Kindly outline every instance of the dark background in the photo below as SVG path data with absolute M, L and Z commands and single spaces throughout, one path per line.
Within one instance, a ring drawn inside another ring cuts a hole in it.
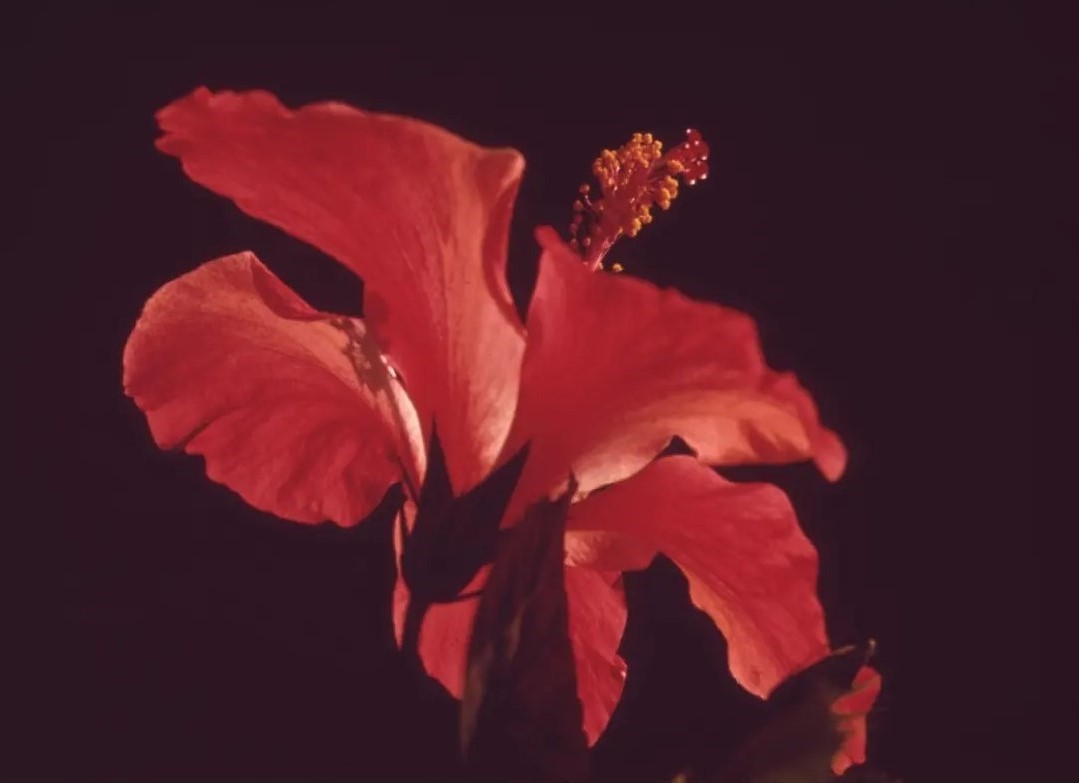
M 361 12 L 367 6 L 233 5 L 38 7 L 16 46 L 35 145 L 31 227 L 44 270 L 68 296 L 45 320 L 62 334 L 62 387 L 76 464 L 38 494 L 55 541 L 51 590 L 62 606 L 33 627 L 62 626 L 15 677 L 29 696 L 6 762 L 15 776 L 73 779 L 327 779 L 436 777 L 451 755 L 453 704 L 415 688 L 394 655 L 389 626 L 389 527 L 378 519 L 351 530 L 294 526 L 256 512 L 204 477 L 199 459 L 159 452 L 121 385 L 121 347 L 145 299 L 160 285 L 212 257 L 249 248 L 316 306 L 356 313 L 360 284 L 331 261 L 185 180 L 176 162 L 154 151 L 154 110 L 198 86 L 271 89 L 290 105 L 325 99 L 418 116 L 485 144 L 515 146 L 529 162 L 512 229 L 513 280 L 526 293 L 536 254 L 530 232 L 540 222 L 565 229 L 574 193 L 598 150 L 647 129 L 673 144 L 691 124 L 712 144 L 712 176 L 616 254 L 632 274 L 746 310 L 758 319 L 771 365 L 797 371 L 852 452 L 847 476 L 830 487 L 807 466 L 731 473 L 778 481 L 789 491 L 822 556 L 821 590 L 836 644 L 876 638 L 886 687 L 871 725 L 872 765 L 909 780 L 1033 780 L 1060 776 L 1044 592 L 1048 520 L 1035 501 L 1036 329 L 1045 317 L 1062 328 L 1046 297 L 1062 280 L 1066 220 L 1075 214 L 1062 185 L 1076 155 L 1062 112 L 1075 95 L 1075 63 L 1065 60 L 1060 21 L 1029 18 L 1012 6 L 976 4 L 920 13 L 850 7 L 714 20 L 674 6 L 603 16 L 566 10 L 542 16 Z M 666 779 L 683 760 L 701 757 L 741 701 L 724 673 L 722 639 L 688 604 L 684 582 L 662 562 L 629 582 L 632 618 L 625 649 L 632 666 L 626 697 L 596 755 L 601 777 Z

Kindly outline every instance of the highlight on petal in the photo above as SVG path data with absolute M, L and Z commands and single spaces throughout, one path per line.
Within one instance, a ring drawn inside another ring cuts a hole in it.
M 686 575 L 692 602 L 711 617 L 727 638 L 731 673 L 743 687 L 763 698 L 788 676 L 829 653 L 823 614 L 816 592 L 818 561 L 815 549 L 801 531 L 789 501 L 779 488 L 765 484 L 732 484 L 689 456 L 673 456 L 659 459 L 628 480 L 599 491 L 571 507 L 567 526 L 568 552 L 572 563 L 604 570 L 638 569 L 658 552 L 673 560 Z
M 851 686 L 851 690 L 835 701 L 832 706 L 832 712 L 837 716 L 839 728 L 843 738 L 842 745 L 835 753 L 832 760 L 832 770 L 837 775 L 841 775 L 852 766 L 865 763 L 867 750 L 867 735 L 866 720 L 880 692 L 882 683 L 880 674 L 870 666 L 863 666 L 856 675 Z
M 594 273 L 547 228 L 536 233 L 543 247 L 538 280 L 528 315 L 528 342 L 525 354 L 518 411 L 508 449 L 534 437 L 533 449 L 517 503 L 525 504 L 551 490 L 570 465 L 583 492 L 622 479 L 646 465 L 678 434 L 709 464 L 782 463 L 812 458 L 829 479 L 837 479 L 845 464 L 845 450 L 836 436 L 820 425 L 813 401 L 792 375 L 777 373 L 765 366 L 754 321 L 742 313 L 708 303 L 696 302 L 673 290 L 662 290 L 647 282 L 618 275 Z
M 485 149 L 429 124 L 399 116 L 361 111 L 340 103 L 316 103 L 292 111 L 267 92 L 214 92 L 201 88 L 159 111 L 159 149 L 180 159 L 190 178 L 235 202 L 242 210 L 314 245 L 349 267 L 365 281 L 367 323 L 403 377 L 428 437 L 432 419 L 437 417 L 454 487 L 460 493 L 479 481 L 493 464 L 510 425 L 517 393 L 523 338 L 505 276 L 509 220 L 523 168 L 523 157 L 511 149 Z
M 399 385 L 390 376 L 362 321 L 316 312 L 248 252 L 213 260 L 162 287 L 149 299 L 124 348 L 123 389 L 146 415 L 157 445 L 205 456 L 208 477 L 233 489 L 254 507 L 297 522 L 314 523 L 329 519 L 345 527 L 363 520 L 405 469 L 414 477 L 422 474 L 422 442 L 416 417 Z
M 578 568 L 566 563 L 565 576 L 569 611 L 570 637 L 574 651 L 578 691 L 583 707 L 583 727 L 590 746 L 596 742 L 606 727 L 621 696 L 626 676 L 626 664 L 617 652 L 625 628 L 627 613 L 624 591 L 619 580 L 589 568 Z M 436 679 L 457 699 L 463 697 L 466 659 L 472 626 L 479 600 L 476 596 L 450 603 L 436 604 L 430 607 L 424 619 L 419 642 L 420 655 L 427 673 Z M 407 586 L 398 572 L 393 595 L 393 616 L 397 643 L 401 643 L 409 595 Z M 469 593 L 482 588 L 489 572 L 489 567 L 464 592 Z

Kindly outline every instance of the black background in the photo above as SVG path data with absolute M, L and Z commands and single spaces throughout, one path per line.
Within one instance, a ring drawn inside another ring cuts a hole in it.
M 797 371 L 852 452 L 844 480 L 830 487 L 807 466 L 732 474 L 773 479 L 787 488 L 822 555 L 821 590 L 835 643 L 877 638 L 885 690 L 871 725 L 872 764 L 910 780 L 1036 780 L 1056 775 L 1043 575 L 1048 519 L 1034 510 L 1035 331 L 1066 246 L 1063 173 L 1076 156 L 1062 113 L 1076 74 L 1044 24 L 1006 6 L 985 4 L 919 13 L 839 8 L 715 20 L 671 6 L 605 16 L 565 10 L 541 16 L 360 11 L 366 6 L 167 6 L 38 7 L 18 48 L 39 156 L 30 193 L 35 249 L 70 295 L 49 322 L 63 333 L 63 410 L 74 418 L 75 466 L 45 489 L 63 631 L 18 677 L 32 695 L 19 719 L 30 740 L 14 743 L 15 776 L 84 779 L 262 779 L 421 778 L 439 775 L 451 753 L 453 704 L 435 694 L 418 694 L 394 655 L 390 634 L 388 526 L 377 519 L 351 530 L 294 526 L 256 512 L 204 477 L 200 459 L 160 453 L 121 387 L 120 349 L 145 300 L 158 286 L 212 257 L 249 248 L 316 306 L 356 313 L 360 284 L 333 262 L 186 180 L 175 161 L 155 152 L 153 111 L 198 86 L 270 89 L 291 106 L 324 98 L 421 117 L 485 144 L 515 146 L 529 162 L 513 225 L 512 280 L 525 293 L 536 256 L 530 230 L 543 222 L 565 229 L 575 191 L 596 152 L 645 129 L 672 143 L 692 124 L 712 143 L 712 176 L 615 255 L 636 275 L 745 310 L 758 319 L 771 365 Z M 705 751 L 737 693 L 723 675 L 722 639 L 687 603 L 684 582 L 661 563 L 631 582 L 628 694 L 596 756 L 601 777 L 660 779 Z

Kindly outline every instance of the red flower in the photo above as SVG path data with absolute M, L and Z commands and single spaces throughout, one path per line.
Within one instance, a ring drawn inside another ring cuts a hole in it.
M 423 122 L 327 102 L 289 111 L 271 94 L 198 91 L 160 111 L 160 149 L 179 158 L 190 178 L 235 201 L 241 209 L 321 248 L 365 280 L 367 318 L 361 320 L 314 311 L 248 252 L 217 259 L 168 284 L 151 297 L 124 350 L 124 388 L 146 414 L 157 444 L 205 456 L 207 473 L 260 509 L 298 522 L 352 525 L 366 517 L 394 481 L 418 487 L 426 469 L 424 449 L 436 421 L 454 491 L 472 488 L 527 441 L 532 448 L 506 518 L 562 487 L 571 471 L 580 488 L 568 522 L 566 579 L 586 734 L 596 740 L 621 694 L 624 666 L 616 653 L 626 619 L 620 572 L 642 567 L 661 551 L 685 571 L 694 602 L 714 619 L 729 641 L 731 672 L 747 689 L 763 697 L 785 678 L 830 652 L 816 591 L 817 557 L 783 492 L 769 485 L 727 483 L 708 466 L 813 459 L 830 480 L 842 474 L 846 456 L 840 441 L 819 423 L 812 400 L 792 375 L 775 373 L 764 364 L 753 320 L 740 313 L 618 275 L 594 273 L 550 228 L 536 231 L 542 248 L 537 285 L 524 327 L 517 318 L 505 276 L 508 227 L 524 161 L 515 150 L 482 148 Z M 429 671 L 459 697 L 474 600 L 433 606 L 424 623 L 419 649 Z M 655 459 L 675 434 L 685 439 L 700 456 Z M 399 581 L 395 613 L 400 623 L 406 587 Z

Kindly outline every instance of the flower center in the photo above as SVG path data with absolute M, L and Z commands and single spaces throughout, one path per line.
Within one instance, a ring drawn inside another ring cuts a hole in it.
M 679 180 L 690 186 L 707 177 L 709 148 L 696 129 L 687 129 L 685 141 L 665 153 L 661 142 L 650 133 L 635 133 L 628 142 L 616 150 L 604 149 L 592 164 L 592 172 L 599 185 L 600 197 L 593 199 L 592 186 L 583 183 L 579 190 L 580 196 L 573 204 L 574 216 L 570 226 L 570 245 L 582 254 L 586 264 L 596 270 L 606 268 L 612 271 L 622 271 L 619 263 L 604 267 L 604 257 L 622 235 L 636 236 L 644 226 L 652 222 L 652 210 L 655 205 L 666 211 L 679 193 Z

